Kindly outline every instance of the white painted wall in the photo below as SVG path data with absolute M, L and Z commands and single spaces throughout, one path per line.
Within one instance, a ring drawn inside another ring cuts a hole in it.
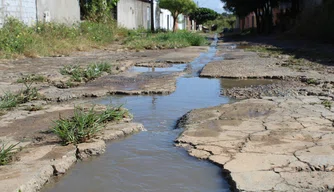
M 170 11 L 166 9 L 162 9 L 158 10 L 160 11 L 160 18 L 159 18 L 160 20 L 159 25 L 156 27 L 158 28 L 171 31 L 173 30 L 173 21 L 174 21 Z
M 145 2 L 137 0 L 120 0 L 117 5 L 117 21 L 119 25 L 129 29 L 137 29 L 140 27 L 144 27 L 145 29 L 149 29 L 150 27 L 150 3 Z
M 38 21 L 41 22 L 46 21 L 44 20 L 48 18 L 43 17 L 49 13 L 50 17 L 50 21 L 54 22 L 72 24 L 80 21 L 80 11 L 79 0 L 37 0 Z
M 6 16 L 7 17 L 14 17 L 24 22 L 25 24 L 30 25 L 34 24 L 36 21 L 36 4 L 35 0 L 0 0 L 0 26 L 2 26 L 5 21 Z

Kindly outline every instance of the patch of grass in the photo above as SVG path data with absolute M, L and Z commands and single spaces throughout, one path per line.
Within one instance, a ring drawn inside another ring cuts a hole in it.
M 186 31 L 177 31 L 179 32 L 172 33 L 172 32 L 152 34 L 150 33 L 142 34 L 144 33 L 135 33 L 131 35 L 125 40 L 125 44 L 128 48 L 140 50 L 141 49 L 160 49 L 177 48 L 191 46 L 195 46 L 206 45 L 207 41 L 204 37 L 196 33 L 194 33 Z
M 329 100 L 325 100 L 320 103 L 326 108 L 331 109 L 331 102 Z
M 64 55 L 67 55 L 71 52 L 84 50 L 104 46 L 111 43 L 117 39 L 122 39 L 128 35 L 127 30 L 123 28 L 118 27 L 115 21 L 111 20 L 101 23 L 89 21 L 85 21 L 80 23 L 77 23 L 71 26 L 65 24 L 51 23 L 45 23 L 41 22 L 33 26 L 29 27 L 22 22 L 14 18 L 7 18 L 2 28 L 0 28 L 0 58 L 14 58 L 22 56 L 30 57 Z
M 2 166 L 8 164 L 12 159 L 13 154 L 16 152 L 15 147 L 20 143 L 14 144 L 12 144 L 8 146 L 6 144 L 2 143 L 0 147 L 0 166 Z
M 0 98 L 0 110 L 4 110 L 11 109 L 15 107 L 20 104 L 25 103 L 30 101 L 39 99 L 41 98 L 36 87 L 32 87 L 31 84 L 24 83 L 24 84 L 26 87 L 25 89 L 16 94 L 14 94 L 10 92 L 5 92 L 5 94 L 1 97 Z
M 106 122 L 112 121 L 116 121 L 121 120 L 124 116 L 128 115 L 128 111 L 120 107 L 114 108 L 109 107 L 106 111 L 100 112 L 95 111 L 93 107 L 87 111 L 81 108 L 76 107 L 74 113 L 74 117 L 67 119 L 62 119 L 55 121 L 55 125 L 52 130 L 61 140 L 64 145 L 70 144 L 71 143 L 76 144 L 85 142 L 93 137 L 97 133 L 102 129 Z
M 14 108 L 15 107 L 19 104 L 19 100 L 17 95 L 9 92 L 5 92 L 3 96 L 1 97 L 0 98 L 0 108 L 1 110 Z
M 17 80 L 17 83 L 23 83 L 27 82 L 25 83 L 32 82 L 44 82 L 48 79 L 42 75 L 30 74 L 28 75 L 27 75 Z
M 102 63 L 95 63 L 90 65 L 86 68 L 84 69 L 78 66 L 71 66 L 73 65 L 68 66 L 64 66 L 60 71 L 61 74 L 64 75 L 70 75 L 72 81 L 80 82 L 84 81 L 86 82 L 98 78 L 96 77 L 100 77 L 102 74 L 102 72 L 106 72 L 110 73 L 111 71 L 111 66 L 110 64 L 105 62 L 100 62 Z M 70 85 L 71 85 L 71 82 L 66 83 Z

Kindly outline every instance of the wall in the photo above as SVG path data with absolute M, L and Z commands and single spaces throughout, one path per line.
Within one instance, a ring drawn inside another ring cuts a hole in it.
M 38 21 L 42 22 L 45 21 L 50 21 L 55 22 L 72 24 L 80 21 L 80 10 L 79 1 L 77 0 L 37 0 Z M 50 17 L 49 18 L 45 17 L 45 13 L 50 15 Z
M 5 18 L 11 16 L 19 19 L 25 23 L 29 25 L 35 23 L 36 19 L 36 5 L 35 0 L 0 0 L 0 27 L 2 26 L 5 20 Z
M 166 9 L 160 9 L 160 26 L 159 24 L 158 28 L 171 31 L 172 29 L 173 31 L 173 21 L 174 21 L 170 11 Z
M 150 3 L 138 0 L 120 0 L 117 5 L 117 21 L 119 25 L 129 29 L 137 29 L 140 27 L 144 27 L 145 29 L 149 29 L 150 27 Z

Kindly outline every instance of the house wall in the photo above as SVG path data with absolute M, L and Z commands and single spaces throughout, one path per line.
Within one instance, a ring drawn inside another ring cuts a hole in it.
M 129 29 L 137 29 L 140 27 L 144 27 L 145 29 L 149 29 L 150 27 L 150 3 L 138 0 L 120 0 L 117 5 L 117 21 L 119 25 Z
M 173 30 L 173 24 L 174 20 L 172 16 L 170 11 L 166 9 L 160 9 L 160 20 L 158 28 L 168 30 L 170 31 Z
M 236 23 L 239 23 L 236 25 L 239 25 L 240 29 L 243 29 L 256 28 L 257 24 L 256 23 L 256 17 L 255 13 L 252 13 L 247 16 L 243 18 L 239 19 L 240 20 Z
M 26 24 L 30 25 L 36 22 L 36 5 L 35 0 L 0 0 L 0 27 L 2 26 L 4 22 L 6 17 L 14 17 L 21 20 L 22 21 Z
M 48 22 L 50 21 L 55 22 L 72 24 L 80 21 L 80 10 L 79 1 L 77 0 L 37 0 L 38 21 L 42 22 L 44 21 Z

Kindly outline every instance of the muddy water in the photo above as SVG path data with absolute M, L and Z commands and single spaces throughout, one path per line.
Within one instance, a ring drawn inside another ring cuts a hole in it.
M 218 192 L 229 191 L 229 186 L 224 179 L 220 168 L 206 161 L 201 161 L 187 155 L 186 151 L 173 145 L 173 140 L 183 131 L 175 128 L 177 120 L 188 111 L 192 109 L 213 106 L 230 102 L 229 98 L 220 96 L 222 85 L 220 79 L 211 79 L 199 78 L 197 75 L 204 65 L 215 59 L 216 48 L 214 42 L 209 50 L 191 63 L 187 65 L 174 66 L 164 71 L 178 71 L 187 69 L 188 74 L 178 79 L 176 91 L 172 94 L 167 96 L 149 95 L 151 96 L 114 96 L 96 100 L 93 102 L 103 104 L 123 104 L 126 108 L 130 109 L 134 116 L 134 121 L 143 123 L 147 131 L 134 135 L 123 140 L 113 142 L 108 145 L 105 154 L 90 161 L 80 162 L 64 177 L 60 181 L 53 185 L 48 187 L 45 191 L 51 192 L 70 191 L 86 191 L 137 192 Z M 152 73 L 152 68 L 136 67 L 132 69 L 132 71 Z

